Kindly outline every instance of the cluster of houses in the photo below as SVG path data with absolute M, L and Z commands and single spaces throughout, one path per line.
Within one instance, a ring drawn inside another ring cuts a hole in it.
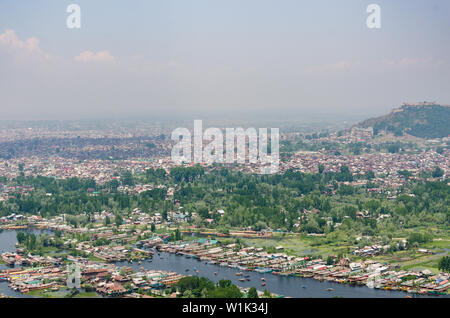
M 21 186 L 15 186 L 9 185 L 9 186 L 2 183 L 0 183 L 0 202 L 5 201 L 12 196 L 14 196 L 18 194 L 22 195 L 26 195 L 26 194 L 31 192 L 34 191 L 34 187 L 29 185 Z
M 324 171 L 339 172 L 341 166 L 345 166 L 349 167 L 350 172 L 354 174 L 364 174 L 372 171 L 375 175 L 373 182 L 379 185 L 384 189 L 395 189 L 401 187 L 407 180 L 397 172 L 401 170 L 409 170 L 414 176 L 421 171 L 427 170 L 430 171 L 436 167 L 440 167 L 447 176 L 450 172 L 450 157 L 445 155 L 441 155 L 431 151 L 416 154 L 380 153 L 369 153 L 358 155 L 347 155 L 331 156 L 325 153 L 320 152 L 302 151 L 292 155 L 288 161 L 281 164 L 282 169 L 291 169 L 307 173 L 317 173 L 320 165 L 324 165 Z M 363 181 L 358 180 L 348 184 L 355 186 L 360 186 L 365 185 L 367 181 Z M 375 188 L 370 191 L 372 192 L 381 191 L 381 189 Z
M 78 258 L 72 260 L 79 268 L 80 287 L 86 290 L 92 290 L 104 296 L 116 297 L 138 292 L 141 296 L 146 293 L 151 293 L 163 296 L 162 290 L 177 283 L 183 275 L 168 271 L 156 270 L 146 270 L 142 268 L 136 271 L 129 267 L 118 267 L 112 264 L 108 264 L 93 262 Z M 6 281 L 12 289 L 23 293 L 27 293 L 34 290 L 44 290 L 57 291 L 61 289 L 68 289 L 67 279 L 71 271 L 69 267 L 61 266 L 61 264 L 47 264 L 31 267 L 18 267 L 0 271 L 0 281 Z
M 22 249 L 17 249 L 17 252 L 6 252 L 1 254 L 1 258 L 4 263 L 12 267 L 17 266 L 34 266 L 59 265 L 62 263 L 62 259 L 57 257 L 33 255 L 24 255 Z
M 139 291 L 140 294 L 149 293 L 163 295 L 160 291 L 177 283 L 183 276 L 174 272 L 157 270 L 144 270 L 142 267 L 138 272 L 129 267 L 123 267 L 120 269 L 114 266 L 109 266 L 105 267 L 98 264 L 90 264 L 83 267 L 82 274 L 84 284 L 90 286 L 96 290 L 100 294 L 107 296 L 121 296 Z
M 355 285 L 367 285 L 367 287 L 394 290 L 401 290 L 413 293 L 445 294 L 450 288 L 450 274 L 446 273 L 435 275 L 428 270 L 418 271 L 396 271 L 392 266 L 373 260 L 368 260 L 360 262 L 351 262 L 347 257 L 338 260 L 335 256 L 332 264 L 322 259 L 312 259 L 308 257 L 300 257 L 290 256 L 281 252 L 283 247 L 279 247 L 280 253 L 269 253 L 260 248 L 249 247 L 241 248 L 235 244 L 223 246 L 218 245 L 217 241 L 205 239 L 187 242 L 165 242 L 158 237 L 138 242 L 144 248 L 152 248 L 165 252 L 178 254 L 190 258 L 195 258 L 206 263 L 233 268 L 239 271 L 254 271 L 262 273 L 270 273 L 275 275 L 309 277 L 311 278 Z M 367 251 L 382 248 L 384 246 L 376 246 L 361 249 Z
M 17 214 L 13 213 L 7 216 L 1 217 L 0 218 L 0 224 L 6 225 L 19 221 L 23 220 L 25 217 L 25 216 L 21 214 Z M 5 225 L 4 228 L 6 228 Z
M 37 175 L 62 179 L 66 179 L 74 177 L 95 180 L 97 183 L 102 184 L 115 179 L 121 179 L 116 175 L 118 171 L 130 170 L 135 173 L 143 172 L 147 169 L 154 169 L 161 168 L 168 171 L 171 167 L 175 166 L 170 157 L 138 159 L 115 160 L 89 159 L 81 160 L 74 158 L 67 158 L 59 156 L 35 156 L 33 157 L 28 157 L 8 159 L 0 159 L 0 174 L 9 180 L 18 177 L 22 172 L 26 176 Z M 30 191 L 30 189 L 9 189 L 8 187 L 4 190 L 13 191 Z
M 59 178 L 91 178 L 100 184 L 116 179 L 121 179 L 117 175 L 117 171 L 129 170 L 135 173 L 143 172 L 147 169 L 152 169 L 160 168 L 168 171 L 173 167 L 181 165 L 171 160 L 170 152 L 173 142 L 169 139 L 160 138 L 152 139 L 152 143 L 157 143 L 158 152 L 152 153 L 142 152 L 142 139 L 131 139 L 138 135 L 125 133 L 121 130 L 101 131 L 79 131 L 74 135 L 74 131 L 48 131 L 44 133 L 37 130 L 7 129 L 0 129 L 0 141 L 22 142 L 34 136 L 38 136 L 41 147 L 35 147 L 21 156 L 5 159 L 0 157 L 0 175 L 10 179 L 15 178 L 21 174 L 30 175 L 38 175 Z M 290 169 L 298 170 L 304 172 L 318 172 L 318 165 L 323 165 L 326 171 L 338 171 L 342 165 L 348 166 L 353 173 L 364 173 L 372 170 L 377 177 L 375 181 L 385 186 L 398 187 L 406 180 L 397 174 L 398 170 L 406 169 L 415 174 L 420 171 L 433 169 L 437 165 L 448 175 L 450 165 L 448 151 L 440 154 L 433 151 L 424 151 L 420 153 L 366 153 L 359 155 L 331 155 L 329 150 L 322 149 L 316 152 L 307 151 L 295 153 L 287 160 L 282 160 L 279 165 L 280 172 Z M 307 143 L 349 144 L 356 142 L 374 143 L 372 129 L 355 128 L 343 135 L 336 133 L 327 134 L 314 140 L 301 140 Z M 238 153 L 235 160 L 245 160 L 244 164 L 235 165 L 231 164 L 226 165 L 235 170 L 251 173 L 260 173 L 265 163 L 248 163 L 248 154 L 243 155 Z M 75 139 L 88 138 L 91 142 L 79 144 L 75 142 L 59 147 L 57 140 L 70 137 Z M 107 155 L 112 149 L 128 154 L 119 160 L 110 160 L 113 158 Z M 137 187 L 129 187 L 125 186 L 119 190 L 134 192 L 144 191 L 150 185 L 142 185 Z M 298 138 L 299 132 L 282 134 L 282 140 L 288 140 L 292 138 Z M 115 144 L 102 144 L 102 138 L 114 138 Z M 158 128 L 152 128 L 152 137 L 158 136 Z M 11 191 L 29 191 L 29 189 L 7 189 Z M 429 141 L 424 141 L 424 149 L 428 146 L 432 148 Z M 202 163 L 210 170 L 216 167 Z M 449 138 L 443 138 L 439 142 L 444 144 Z M 98 153 L 106 154 L 99 158 Z M 141 137 L 147 133 L 141 132 Z
M 106 295 L 114 296 L 126 294 L 137 289 L 155 288 L 159 285 L 145 272 L 145 276 L 133 272 L 117 274 L 114 262 L 122 261 L 137 262 L 147 258 L 151 258 L 155 250 L 181 255 L 211 264 L 233 268 L 239 271 L 253 271 L 278 275 L 309 277 L 321 280 L 326 280 L 342 283 L 366 285 L 370 287 L 422 293 L 445 293 L 450 288 L 449 275 L 444 273 L 435 275 L 427 271 L 397 271 L 392 266 L 372 260 L 351 263 L 348 259 L 334 257 L 332 261 L 287 255 L 281 246 L 277 246 L 274 253 L 269 253 L 262 248 L 242 247 L 236 244 L 221 245 L 218 241 L 204 238 L 196 240 L 169 242 L 168 235 L 155 235 L 148 227 L 138 227 L 134 225 L 155 221 L 152 217 L 136 208 L 117 230 L 103 224 L 104 218 L 114 216 L 106 211 L 95 213 L 94 217 L 98 222 L 95 227 L 76 228 L 67 224 L 63 215 L 48 220 L 37 216 L 24 217 L 13 214 L 3 218 L 6 227 L 15 225 L 18 220 L 22 225 L 45 229 L 60 230 L 65 233 L 86 234 L 89 239 L 77 240 L 74 235 L 63 236 L 65 249 L 69 245 L 91 261 L 71 255 L 67 256 L 67 261 L 83 264 L 83 278 L 95 287 L 97 292 Z M 8 275 L 0 276 L 5 280 L 11 281 L 11 277 L 26 277 L 26 279 L 15 281 L 13 287 L 19 290 L 31 290 L 35 288 L 55 288 L 59 278 L 66 274 L 60 267 L 65 260 L 49 256 L 25 255 L 19 247 L 15 253 L 2 253 L 2 261 L 9 265 L 18 267 L 7 271 Z M 374 241 L 373 244 L 355 249 L 353 254 L 364 257 L 374 256 L 383 252 L 390 247 Z M 245 237 L 270 237 L 270 232 L 265 233 L 248 230 L 243 230 L 222 234 Z M 170 285 L 178 276 L 166 274 L 158 282 L 165 286 Z M 182 213 L 180 209 L 170 216 L 174 217 Z M 46 281 L 35 279 L 39 275 L 44 276 Z M 203 236 L 218 234 L 203 232 Z M 107 243 L 97 244 L 99 239 Z M 48 267 L 56 270 L 47 272 Z M 24 271 L 17 273 L 18 268 Z
M 32 267 L 28 268 L 22 267 L 5 270 L 0 272 L 0 281 L 8 281 L 11 289 L 26 293 L 35 290 L 53 289 L 54 290 L 63 285 L 66 278 L 67 274 L 62 267 L 52 266 L 45 267 Z
M 369 257 L 378 255 L 383 253 L 387 251 L 390 247 L 390 245 L 380 245 L 374 244 L 376 245 L 365 246 L 361 248 L 356 248 L 353 252 L 354 255 L 356 255 L 364 257 Z

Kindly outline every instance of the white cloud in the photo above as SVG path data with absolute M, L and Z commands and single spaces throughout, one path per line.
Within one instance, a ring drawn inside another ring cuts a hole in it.
M 25 40 L 20 40 L 15 31 L 11 29 L 7 29 L 5 32 L 0 34 L 0 47 L 7 49 L 9 51 L 14 52 L 14 55 L 18 55 L 22 56 L 30 54 L 43 56 L 48 59 L 49 55 L 43 52 L 39 46 L 40 40 L 35 37 L 31 37 Z M 114 62 L 115 58 L 109 53 L 111 52 L 104 50 L 96 53 L 88 50 L 81 53 L 75 57 L 75 61 L 82 62 Z
M 323 72 L 333 72 L 345 70 L 359 66 L 361 64 L 360 61 L 354 61 L 342 60 L 335 63 L 316 66 L 311 67 L 307 68 L 306 72 L 309 73 L 318 72 L 316 71 Z
M 42 52 L 39 46 L 39 39 L 35 37 L 31 37 L 24 41 L 20 40 L 14 30 L 8 29 L 4 33 L 0 34 L 0 45 L 10 48 L 17 49 L 22 49 L 27 51 L 31 53 L 37 53 L 41 54 Z
M 446 62 L 445 61 L 441 59 L 437 60 L 432 58 L 420 58 L 404 57 L 397 60 L 391 60 L 393 59 L 387 60 L 382 60 L 382 63 L 386 65 L 393 66 L 399 66 L 403 67 L 416 66 L 422 65 L 429 66 L 440 66 L 446 64 Z
M 430 59 L 425 59 L 413 58 L 405 57 L 401 59 L 398 64 L 403 65 L 409 65 L 424 64 L 428 64 L 433 61 Z
M 110 51 L 100 51 L 96 53 L 95 53 L 91 51 L 84 51 L 79 55 L 75 57 L 75 60 L 79 62 L 114 62 L 115 58 L 108 52 Z

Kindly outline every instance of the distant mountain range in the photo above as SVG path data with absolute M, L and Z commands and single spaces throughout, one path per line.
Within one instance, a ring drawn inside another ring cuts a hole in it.
M 392 133 L 397 136 L 401 136 L 407 134 L 417 137 L 429 139 L 432 138 L 442 138 L 450 135 L 450 106 L 446 105 L 441 105 L 434 103 L 425 102 L 416 104 L 404 104 L 399 108 L 393 109 L 390 114 L 384 116 L 368 119 L 355 126 L 362 128 L 373 128 L 374 136 L 383 133 Z

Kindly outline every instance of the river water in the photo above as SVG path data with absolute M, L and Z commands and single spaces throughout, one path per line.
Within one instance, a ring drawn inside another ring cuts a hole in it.
M 328 298 L 333 297 L 356 298 L 404 298 L 408 295 L 412 297 L 444 297 L 442 296 L 420 295 L 410 294 L 398 291 L 391 291 L 372 289 L 365 286 L 358 287 L 326 281 L 322 282 L 309 278 L 279 276 L 271 274 L 263 274 L 244 270 L 243 274 L 249 276 L 250 281 L 244 282 L 238 281 L 243 276 L 236 276 L 236 272 L 241 270 L 216 265 L 206 264 L 205 262 L 179 255 L 164 253 L 156 254 L 153 259 L 142 261 L 141 265 L 136 262 L 131 263 L 127 262 L 117 262 L 116 265 L 133 267 L 136 271 L 141 267 L 148 269 L 172 271 L 185 275 L 197 275 L 209 278 L 214 281 L 222 279 L 228 279 L 238 286 L 247 287 L 255 287 L 259 290 L 269 289 L 269 291 L 279 295 L 301 298 Z M 16 231 L 4 231 L 0 233 L 0 251 L 5 252 L 10 252 L 15 251 L 16 235 Z M 0 282 L 0 293 L 10 296 L 21 297 L 28 297 L 25 295 L 11 290 L 6 282 Z M 265 278 L 266 283 L 265 287 L 261 286 L 261 278 Z M 38 234 L 43 233 L 43 231 L 35 230 L 28 230 Z M 8 267 L 4 265 L 0 265 L 0 270 Z M 334 289 L 334 291 L 327 291 L 328 287 Z M 199 274 L 195 273 L 196 268 Z
M 17 242 L 17 231 L 13 230 L 5 230 L 0 232 L 0 254 L 7 252 L 14 252 L 16 249 L 15 245 Z M 23 298 L 31 298 L 31 296 L 25 295 L 17 291 L 12 290 L 8 285 L 8 282 L 0 282 L 0 294 L 8 296 Z M 29 229 L 27 230 L 19 230 L 22 231 L 32 233 L 39 235 L 43 233 L 52 233 L 49 231 L 33 229 Z M 8 265 L 0 264 L 0 270 L 9 269 Z
M 329 298 L 333 297 L 356 298 L 404 298 L 409 295 L 414 298 L 431 297 L 438 297 L 440 296 L 410 294 L 405 292 L 374 289 L 369 288 L 365 286 L 351 286 L 334 282 L 320 281 L 310 278 L 280 276 L 271 274 L 265 274 L 249 271 L 241 271 L 245 275 L 249 275 L 250 281 L 244 282 L 238 280 L 243 277 L 235 275 L 241 270 L 216 265 L 206 264 L 205 262 L 179 255 L 166 253 L 154 254 L 152 260 L 142 261 L 141 265 L 135 262 L 131 263 L 127 262 L 117 262 L 116 265 L 133 267 L 137 271 L 142 265 L 145 269 L 166 270 L 171 271 L 186 275 L 196 275 L 206 277 L 214 281 L 222 279 L 229 279 L 235 284 L 242 287 L 255 287 L 259 290 L 267 289 L 271 292 L 280 295 L 298 298 Z M 265 278 L 266 286 L 261 286 L 261 278 Z M 334 291 L 327 291 L 328 287 L 334 289 Z M 199 273 L 194 273 L 196 268 Z

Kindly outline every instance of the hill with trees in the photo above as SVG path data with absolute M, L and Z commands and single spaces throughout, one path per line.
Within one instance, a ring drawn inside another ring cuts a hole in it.
M 392 110 L 390 114 L 384 116 L 368 119 L 356 125 L 362 128 L 373 128 L 374 136 L 383 132 L 392 133 L 397 136 L 408 134 L 416 137 L 429 139 L 432 138 L 442 138 L 450 135 L 450 106 L 445 106 L 433 103 L 422 103 L 418 104 L 405 104 L 399 108 Z

